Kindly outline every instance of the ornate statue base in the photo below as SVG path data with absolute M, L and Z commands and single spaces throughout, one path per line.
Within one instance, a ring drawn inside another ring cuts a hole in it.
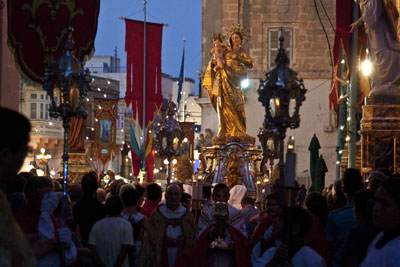
M 73 153 L 69 153 L 68 168 L 68 177 L 74 182 L 80 182 L 84 174 L 85 174 L 92 170 L 91 166 L 90 165 L 87 161 L 87 157 L 86 153 L 75 153 L 71 152 Z M 61 161 L 61 165 L 60 169 L 61 171 L 60 175 L 62 176 L 63 175 L 62 170 L 63 172 L 63 164 Z
M 262 152 L 262 150 L 254 147 L 255 139 L 254 137 L 246 136 L 239 137 L 231 136 L 215 136 L 212 140 L 213 147 L 203 147 L 203 152 L 207 160 L 207 166 L 205 182 L 210 184 L 217 183 L 225 183 L 230 187 L 239 184 L 245 185 L 250 195 L 255 194 L 255 180 L 254 173 L 259 173 L 254 168 L 256 161 L 260 160 Z
M 380 95 L 378 96 L 370 96 L 367 98 L 366 105 L 363 106 L 363 116 L 361 122 L 361 150 L 362 162 L 361 169 L 362 173 L 367 174 L 372 171 L 381 168 L 386 168 L 393 172 L 400 172 L 400 98 L 399 96 L 393 96 Z

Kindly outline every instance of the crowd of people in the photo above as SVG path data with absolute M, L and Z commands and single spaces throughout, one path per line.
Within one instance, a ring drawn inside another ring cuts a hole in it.
M 66 196 L 59 182 L 47 177 L 38 177 L 31 173 L 18 172 L 28 152 L 30 124 L 26 118 L 16 112 L 0 108 L 0 116 L 15 126 L 0 139 L 0 266 L 7 266 L 211 266 L 398 266 L 400 258 L 400 176 L 384 170 L 373 171 L 365 182 L 357 169 L 350 168 L 345 171 L 341 179 L 321 193 L 311 192 L 295 201 L 295 205 L 288 205 L 282 197 L 283 193 L 280 180 L 275 180 L 272 192 L 265 197 L 265 203 L 256 203 L 242 184 L 229 188 L 223 183 L 203 187 L 203 200 L 201 206 L 191 204 L 191 191 L 189 185 L 171 184 L 163 191 L 160 185 L 153 183 L 128 183 L 115 179 L 112 171 L 106 171 L 111 181 L 105 184 L 103 180 L 104 173 L 89 172 L 85 174 L 79 183 L 68 185 Z

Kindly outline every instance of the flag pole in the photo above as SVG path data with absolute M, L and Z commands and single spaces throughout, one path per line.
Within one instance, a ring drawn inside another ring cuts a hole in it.
M 183 115 L 183 121 L 185 121 L 185 110 L 183 109 L 181 109 L 181 103 L 183 84 L 185 79 L 184 70 L 185 53 L 186 39 L 187 38 L 183 38 L 184 45 L 183 48 L 182 60 L 181 65 L 179 77 L 178 88 L 177 102 L 178 114 L 178 120 L 181 121 L 182 121 L 182 113 Z
M 186 107 L 185 102 L 184 100 L 183 115 L 183 122 L 185 122 L 186 112 Z M 184 68 L 183 70 L 183 75 L 182 86 L 181 84 L 182 88 L 183 90 L 183 86 L 185 79 Z M 186 42 L 186 38 L 183 39 L 184 45 L 184 52 L 185 54 Z M 184 57 L 183 59 L 183 69 L 184 67 Z
M 142 171 L 145 171 L 146 167 L 145 159 L 145 155 L 146 145 L 145 146 L 146 138 L 146 126 L 145 122 L 146 116 L 146 4 L 147 0 L 143 0 L 144 9 L 144 28 L 143 49 L 143 114 L 142 135 L 142 157 L 142 162 L 141 167 L 142 165 Z
M 356 110 L 358 91 L 358 70 L 357 66 L 358 62 L 358 30 L 356 29 L 353 33 L 351 37 L 351 68 L 350 83 L 349 102 L 348 107 L 350 120 L 348 128 L 348 135 L 350 135 L 350 140 L 348 144 L 348 168 L 355 168 L 356 154 L 356 140 L 357 134 L 356 123 L 357 121 L 356 116 L 357 110 Z M 352 21 L 356 21 L 358 18 L 358 5 L 354 0 L 352 10 Z

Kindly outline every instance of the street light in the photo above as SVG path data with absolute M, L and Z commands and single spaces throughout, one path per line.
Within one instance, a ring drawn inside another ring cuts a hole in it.
M 171 168 L 172 158 L 180 156 L 181 152 L 181 146 L 184 139 L 184 130 L 180 127 L 179 123 L 175 118 L 175 113 L 176 109 L 170 99 L 168 103 L 167 115 L 165 119 L 161 122 L 160 127 L 158 131 L 156 131 L 156 147 L 158 156 L 167 158 L 163 161 L 167 166 L 167 185 L 169 185 L 171 178 Z
M 300 107 L 305 99 L 306 90 L 302 79 L 298 79 L 296 72 L 289 68 L 289 59 L 283 47 L 283 43 L 284 39 L 282 35 L 279 39 L 280 43 L 279 50 L 275 62 L 277 66 L 267 73 L 265 80 L 261 80 L 258 90 L 259 97 L 258 100 L 262 103 L 265 108 L 265 117 L 263 125 L 259 135 L 260 141 L 262 145 L 264 158 L 270 153 L 271 148 L 267 146 L 269 139 L 276 149 L 279 145 L 279 151 L 275 150 L 272 155 L 276 156 L 278 152 L 279 156 L 280 177 L 282 185 L 292 183 L 288 181 L 284 181 L 284 142 L 287 128 L 295 129 L 299 127 L 300 121 L 300 117 L 299 113 Z

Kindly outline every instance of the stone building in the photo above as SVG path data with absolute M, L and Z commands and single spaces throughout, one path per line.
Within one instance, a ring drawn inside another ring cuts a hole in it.
M 210 58 L 208 54 L 212 47 L 209 38 L 212 33 L 226 33 L 230 26 L 235 23 L 241 23 L 248 31 L 249 40 L 243 46 L 254 61 L 254 68 L 247 73 L 251 84 L 244 93 L 247 119 L 247 131 L 249 135 L 256 136 L 263 122 L 265 111 L 258 99 L 257 91 L 259 84 L 259 80 L 265 78 L 265 73 L 272 69 L 279 45 L 280 28 L 285 39 L 284 46 L 290 59 L 291 68 L 298 73 L 298 77 L 303 78 L 307 89 L 306 99 L 300 110 L 301 123 L 299 128 L 295 130 L 287 130 L 287 136 L 295 136 L 295 151 L 297 155 L 297 175 L 299 182 L 308 185 L 309 154 L 308 147 L 314 132 L 319 139 L 321 146 L 320 154 L 324 157 L 329 170 L 326 176 L 326 185 L 332 184 L 335 178 L 336 162 L 336 116 L 329 109 L 328 97 L 331 83 L 332 73 L 330 58 L 330 48 L 333 44 L 334 33 L 327 17 L 335 24 L 335 1 L 322 0 L 323 7 L 320 1 L 317 1 L 317 6 L 321 20 L 327 32 L 326 36 L 319 20 L 314 2 L 309 0 L 203 0 L 202 35 L 202 71 L 204 72 Z M 218 122 L 216 114 L 207 97 L 207 93 L 203 89 L 198 103 L 202 106 L 203 123 L 202 129 L 210 128 L 217 133 Z M 259 144 L 258 137 L 255 144 Z

